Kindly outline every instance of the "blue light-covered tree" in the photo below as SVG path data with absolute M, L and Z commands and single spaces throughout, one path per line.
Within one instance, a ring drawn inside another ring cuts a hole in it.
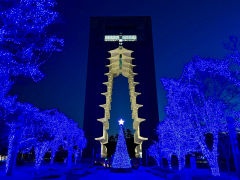
M 196 138 L 195 131 L 191 123 L 191 119 L 185 109 L 188 104 L 185 103 L 184 96 L 182 96 L 183 93 L 187 94 L 188 90 L 179 87 L 179 83 L 174 80 L 170 80 L 162 79 L 163 84 L 167 92 L 168 104 L 165 109 L 166 117 L 163 122 L 160 123 L 157 128 L 158 142 L 154 144 L 157 148 L 149 149 L 149 152 L 152 157 L 162 155 L 159 161 L 164 157 L 168 159 L 169 168 L 171 169 L 171 159 L 172 155 L 176 155 L 178 157 L 179 165 L 179 170 L 183 169 L 185 165 L 185 156 L 189 153 L 198 151 L 198 144 Z
M 236 170 L 238 173 L 239 178 L 240 176 L 240 157 L 237 140 L 236 134 L 236 120 L 233 112 L 239 111 L 240 85 L 240 50 L 239 41 L 237 37 L 231 36 L 228 43 L 224 43 L 226 49 L 232 52 L 222 59 L 211 58 L 207 58 L 195 57 L 191 62 L 187 64 L 184 70 L 182 77 L 182 81 L 184 81 L 190 85 L 193 85 L 198 88 L 199 92 L 201 92 L 203 97 L 206 99 L 211 98 L 209 99 L 220 101 L 225 105 L 226 120 L 234 159 Z M 237 119 L 237 123 L 239 123 L 240 119 Z
M 65 134 L 65 148 L 68 152 L 67 165 L 68 168 L 71 168 L 72 164 L 73 153 L 75 144 L 76 132 L 77 124 L 71 120 L 68 122 L 69 124 L 72 128 L 70 129 L 68 128 Z
M 171 154 L 175 154 L 178 158 L 179 164 L 179 170 L 181 170 L 185 165 L 185 157 L 188 153 L 197 151 L 198 149 L 198 144 L 195 138 L 196 136 L 195 131 L 192 125 L 190 115 L 184 110 L 187 109 L 187 104 L 185 101 L 183 94 L 189 94 L 189 89 L 185 88 L 179 86 L 178 82 L 171 80 L 170 81 L 162 80 L 164 86 L 168 91 L 167 95 L 168 99 L 168 104 L 165 109 L 166 115 L 165 122 L 169 125 L 165 127 L 167 132 L 172 134 L 170 135 L 175 137 L 172 138 L 173 149 L 171 153 Z M 159 134 L 159 126 L 157 133 Z M 168 158 L 170 159 L 169 155 Z
M 58 135 L 57 130 L 58 132 L 59 121 L 57 118 L 53 118 L 52 115 L 49 114 L 49 111 L 44 111 L 39 113 L 37 118 L 39 119 L 34 136 L 35 140 L 34 144 L 33 142 L 35 154 L 35 170 L 36 168 L 37 172 L 40 167 L 45 154 L 48 152 L 51 147 L 51 144 Z
M 78 156 L 79 157 L 81 157 L 82 152 L 85 147 L 86 147 L 87 143 L 87 141 L 84 135 L 84 131 L 80 128 L 77 127 L 79 126 L 73 126 L 75 127 L 74 132 L 74 138 L 73 136 L 74 141 L 74 145 L 73 152 L 75 160 L 75 165 L 77 161 Z
M 52 52 L 61 50 L 63 43 L 63 39 L 58 38 L 54 35 L 49 35 L 51 34 L 47 29 L 50 25 L 56 22 L 58 15 L 53 9 L 56 4 L 55 0 L 22 0 L 16 2 L 12 7 L 6 10 L 0 14 L 1 21 L 4 23 L 0 30 L 0 47 L 1 65 L 4 65 L 6 72 L 13 76 L 23 75 L 31 77 L 36 82 L 42 79 L 44 75 L 40 72 L 39 68 L 42 63 L 50 56 Z
M 170 80 L 164 79 L 163 82 L 165 88 L 168 92 L 167 96 L 168 98 L 168 106 L 166 109 L 166 113 L 168 117 L 170 117 L 171 128 L 172 128 L 176 136 L 175 140 L 178 147 L 182 147 L 181 152 L 177 152 L 177 155 L 179 155 L 178 153 L 184 152 L 183 154 L 190 151 L 194 151 L 196 142 L 197 142 L 200 147 L 203 154 L 207 159 L 211 168 L 212 174 L 215 176 L 220 175 L 218 166 L 217 157 L 218 134 L 223 131 L 227 133 L 225 111 L 225 107 L 221 101 L 214 99 L 210 98 L 206 99 L 200 88 L 197 86 L 189 83 L 190 79 L 184 77 L 187 76 L 182 76 L 180 80 Z M 213 136 L 213 145 L 211 149 L 208 148 L 205 139 L 206 133 L 211 133 Z
M 157 142 L 154 142 L 149 148 L 148 150 L 149 154 L 149 156 L 155 158 L 153 159 L 157 162 L 157 166 L 162 167 L 162 159 L 163 157 L 162 152 L 163 154 L 162 150 L 163 151 L 161 147 L 161 143 Z
M 42 79 L 44 76 L 39 69 L 40 65 L 42 65 L 53 52 L 61 50 L 63 43 L 63 39 L 57 37 L 53 33 L 49 33 L 47 29 L 52 23 L 56 22 L 58 15 L 53 9 L 56 4 L 54 0 L 18 0 L 9 7 L 0 13 L 1 26 L 0 29 L 0 94 L 0 107 L 2 116 L 6 115 L 7 110 L 11 107 L 15 98 L 7 95 L 14 81 L 14 77 L 21 76 L 31 77 L 36 82 Z
M 40 166 L 45 154 L 51 149 L 51 162 L 53 163 L 56 151 L 57 151 L 59 146 L 62 145 L 68 150 L 68 163 L 67 165 L 70 169 L 72 162 L 72 158 L 74 146 L 78 152 L 85 148 L 86 144 L 86 140 L 84 136 L 83 130 L 79 128 L 78 127 L 77 123 L 67 117 L 62 113 L 60 113 L 55 109 L 52 110 L 48 110 L 48 111 L 41 112 L 41 117 L 42 115 L 41 121 L 42 123 L 38 129 L 35 135 L 36 137 L 36 141 L 34 145 L 35 149 L 36 160 L 35 164 L 35 168 L 37 171 L 40 167 Z
M 24 146 L 32 141 L 29 141 L 34 139 L 31 137 L 27 138 L 23 138 L 27 135 L 26 134 L 32 134 L 32 130 L 31 126 L 35 123 L 32 121 L 35 121 L 34 116 L 39 110 L 30 104 L 24 103 L 16 103 L 15 105 L 15 109 L 12 113 L 7 116 L 7 121 L 10 128 L 10 131 L 8 139 L 9 143 L 8 144 L 8 156 L 6 164 L 6 171 L 7 175 L 11 175 L 12 172 L 15 166 L 17 154 L 19 150 L 20 146 Z
M 153 157 L 156 161 L 158 165 L 161 165 L 162 159 L 163 158 L 167 158 L 169 167 L 171 170 L 171 157 L 174 153 L 176 149 L 176 137 L 173 131 L 171 130 L 173 130 L 170 126 L 169 122 L 166 119 L 158 125 L 156 132 L 158 136 L 158 141 L 153 144 L 153 148 L 152 146 L 150 146 L 149 151 L 149 155 Z
M 59 113 L 56 109 L 51 110 L 39 111 L 37 108 L 36 111 L 26 113 L 29 115 L 32 113 L 32 116 L 28 116 L 28 118 L 32 117 L 30 122 L 27 118 L 24 118 L 24 127 L 22 131 L 21 139 L 19 142 L 22 152 L 28 152 L 33 148 L 35 152 L 35 169 L 37 174 L 43 160 L 44 160 L 44 156 L 51 148 L 51 161 L 53 162 L 55 156 L 56 150 L 57 152 L 59 146 L 61 145 L 65 146 L 70 144 L 73 146 L 67 146 L 68 151 L 70 148 L 71 150 L 70 154 L 74 145 L 79 152 L 86 146 L 86 140 L 82 129 L 78 128 L 76 123 L 72 120 L 66 117 L 63 113 Z
M 169 168 L 171 169 L 171 159 L 172 155 L 176 155 L 178 157 L 179 165 L 179 170 L 183 169 L 185 165 L 185 156 L 190 153 L 198 151 L 198 146 L 199 146 L 193 133 L 194 133 L 192 128 L 191 130 L 187 124 L 188 123 L 185 123 L 184 119 L 179 120 L 180 126 L 178 126 L 178 120 L 176 119 L 165 118 L 164 121 L 159 124 L 156 132 L 158 136 L 158 141 L 151 145 L 149 149 L 148 148 L 149 154 L 149 155 L 153 157 L 156 161 L 158 165 L 159 166 L 160 166 L 162 162 L 162 158 L 164 158 L 165 157 L 168 161 Z
M 228 132 L 225 114 L 225 109 L 222 103 L 223 102 L 214 101 L 211 99 L 207 99 L 204 103 L 202 107 L 198 107 L 197 111 L 195 108 L 194 112 L 196 112 L 197 117 L 193 118 L 193 120 L 192 120 L 195 125 L 195 130 L 198 135 L 199 136 L 196 136 L 202 152 L 208 161 L 213 175 L 215 176 L 219 176 L 220 174 L 218 164 L 218 147 L 219 133 L 222 132 Z M 211 133 L 213 137 L 213 144 L 211 149 L 207 147 L 206 140 L 205 142 L 206 135 L 207 133 Z
M 163 122 L 159 123 L 158 127 L 157 128 L 156 132 L 158 136 L 158 143 L 157 143 L 159 150 L 156 152 L 154 153 L 159 153 L 162 155 L 161 159 L 161 161 L 163 157 L 166 158 L 167 158 L 168 162 L 169 169 L 172 169 L 171 164 L 171 158 L 173 153 L 174 153 L 176 145 L 175 142 L 175 135 L 173 131 L 171 130 L 173 130 L 170 126 L 170 125 L 166 119 Z
M 75 165 L 77 162 L 78 157 L 81 161 L 81 157 L 83 149 L 86 147 L 87 143 L 87 141 L 84 135 L 84 131 L 81 129 L 77 128 L 76 130 L 77 132 L 75 136 L 75 146 L 73 150 L 74 157 L 75 161 Z
M 44 77 L 39 68 L 54 51 L 60 51 L 63 45 L 63 39 L 56 37 L 53 32 L 48 31 L 48 27 L 57 21 L 58 13 L 53 10 L 56 3 L 54 0 L 22 0 L 20 1 L 15 1 L 12 6 L 0 13 L 1 24 L 0 33 L 0 107 L 0 116 L 8 121 L 13 114 L 17 115 L 13 111 L 17 109 L 15 104 L 16 100 L 16 97 L 12 97 L 8 95 L 8 92 L 11 88 L 15 77 L 20 76 L 31 77 L 36 83 Z M 16 151 L 11 149 L 11 147 L 18 149 L 19 143 L 15 144 L 15 138 L 21 138 L 23 125 L 21 124 L 23 120 L 22 116 L 27 113 L 23 113 L 16 117 L 16 122 L 7 123 L 10 124 L 9 146 L 9 150 L 6 171 L 7 169 L 7 175 L 11 175 L 15 160 L 15 155 L 10 153 Z M 10 138 L 14 136 L 14 139 Z
M 55 157 L 56 153 L 57 152 L 60 145 L 64 145 L 65 133 L 67 129 L 68 128 L 69 128 L 68 120 L 66 116 L 62 113 L 59 112 L 55 109 L 49 111 L 49 115 L 50 115 L 53 122 L 56 122 L 54 123 L 58 125 L 54 125 L 54 137 L 50 143 L 51 155 L 51 164 L 55 163 L 54 162 Z
M 119 119 L 119 124 L 120 128 L 118 138 L 116 149 L 115 153 L 114 154 L 112 165 L 112 168 L 115 169 L 123 170 L 131 168 L 130 158 L 128 152 L 126 143 L 123 130 L 123 125 L 124 121 L 121 119 L 120 121 Z
M 0 14 L 2 25 L 0 29 L 0 110 L 1 117 L 5 119 L 10 128 L 8 158 L 6 166 L 7 175 L 11 175 L 16 161 L 16 156 L 19 150 L 23 152 L 29 152 L 34 146 L 36 158 L 35 167 L 38 170 L 45 154 L 51 148 L 51 162 L 53 162 L 55 154 L 59 146 L 65 144 L 66 136 L 67 132 L 73 131 L 74 143 L 80 153 L 86 145 L 86 140 L 83 132 L 72 120 L 68 119 L 65 115 L 54 110 L 41 111 L 37 108 L 27 103 L 17 103 L 15 98 L 8 95 L 9 90 L 14 82 L 15 77 L 20 76 L 31 77 L 36 83 L 44 77 L 39 68 L 48 58 L 54 51 L 61 51 L 63 44 L 63 39 L 57 37 L 49 28 L 52 24 L 57 22 L 58 14 L 54 9 L 56 2 L 55 0 L 22 0 L 16 2 L 10 7 Z M 66 141 L 70 142 L 71 140 Z
M 236 130 L 239 124 L 239 116 L 235 115 L 239 112 L 240 72 L 240 61 L 239 42 L 236 37 L 230 37 L 230 43 L 225 43 L 225 46 L 232 51 L 229 55 L 222 59 L 206 58 L 194 57 L 185 67 L 182 76 L 177 80 L 164 79 L 162 84 L 166 83 L 165 88 L 168 92 L 168 99 L 169 103 L 166 111 L 167 117 L 171 119 L 182 114 L 184 118 L 179 118 L 185 121 L 190 121 L 195 132 L 199 144 L 204 155 L 208 160 L 214 175 L 219 175 L 219 172 L 217 162 L 217 155 L 218 133 L 223 131 L 229 133 L 237 172 L 240 172 L 240 159 L 238 151 L 238 146 L 236 138 Z M 208 149 L 205 142 L 205 135 L 210 132 L 213 136 L 213 148 Z M 173 106 L 169 106 L 172 100 L 181 111 L 177 111 Z M 176 86 L 171 92 L 170 84 Z M 181 98 L 181 102 L 177 100 Z
M 79 153 L 81 152 L 83 148 L 85 148 L 87 142 L 84 136 L 84 131 L 83 133 L 82 129 L 78 128 L 78 124 L 72 120 L 70 119 L 68 119 L 68 126 L 64 132 L 65 139 L 64 140 L 65 144 L 64 145 L 65 148 L 68 152 L 67 167 L 70 168 L 71 168 L 73 159 L 73 155 L 76 157 L 79 151 Z
M 17 117 L 17 121 L 14 118 L 10 127 L 11 132 L 9 136 L 9 152 L 8 150 L 9 156 L 7 161 L 11 162 L 6 164 L 7 172 L 14 167 L 16 161 L 15 157 L 19 150 L 23 153 L 28 153 L 34 147 L 36 159 L 35 168 L 37 169 L 40 167 L 42 159 L 45 154 L 49 149 L 49 144 L 55 135 L 53 130 L 57 123 L 52 123 L 46 113 L 47 112 L 42 112 L 37 108 L 30 104 L 24 103 L 17 103 L 18 108 L 13 115 Z M 11 143 L 11 139 L 14 139 L 14 143 Z M 15 152 L 10 152 L 12 148 Z
M 6 10 L 0 13 L 1 22 L 3 22 L 0 31 L 0 55 L 1 59 L 0 64 L 0 71 L 1 81 L 5 87 L 10 87 L 12 78 L 21 75 L 25 76 L 30 77 L 36 82 L 42 79 L 44 76 L 39 69 L 40 65 L 42 65 L 52 53 L 56 51 L 60 51 L 63 45 L 63 39 L 55 37 L 57 35 L 51 35 L 47 28 L 52 24 L 56 22 L 58 15 L 53 9 L 56 3 L 55 0 L 23 0 L 15 2 L 13 6 Z

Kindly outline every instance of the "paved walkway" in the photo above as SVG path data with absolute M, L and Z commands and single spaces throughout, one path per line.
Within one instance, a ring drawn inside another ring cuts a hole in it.
M 150 173 L 145 171 L 145 169 L 141 169 L 135 170 L 129 173 L 114 173 L 110 172 L 110 169 L 98 169 L 92 168 L 94 169 L 90 169 L 91 173 L 83 177 L 79 177 L 77 178 L 75 179 L 83 180 L 163 180 L 163 179 Z M 19 179 L 28 180 L 33 180 L 33 171 L 34 171 L 33 167 L 20 166 L 22 167 L 16 167 L 14 174 L 10 177 L 3 175 L 5 173 L 2 171 L 0 171 L 0 180 L 14 180 Z M 54 174 L 59 174 L 62 176 L 58 178 L 53 178 L 56 180 L 69 180 L 65 174 L 64 176 L 64 172 L 63 170 L 59 170 Z M 49 171 L 45 170 L 44 166 L 43 168 L 42 166 L 42 175 L 45 174 L 45 175 L 49 174 Z M 74 179 L 76 178 L 71 178 L 71 180 L 76 180 Z M 48 167 L 45 168 L 48 169 Z
M 85 180 L 98 180 L 96 179 L 103 180 L 163 180 L 163 178 L 161 178 L 150 173 L 145 171 L 146 170 L 133 170 L 132 172 L 128 173 L 113 173 L 109 171 L 111 170 L 95 170 L 97 171 L 93 171 L 93 173 L 88 175 L 84 177 L 79 178 Z

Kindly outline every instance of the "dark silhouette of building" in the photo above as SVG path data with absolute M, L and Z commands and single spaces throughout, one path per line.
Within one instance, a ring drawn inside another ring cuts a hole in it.
M 156 88 L 155 71 L 153 49 L 152 30 L 151 17 L 147 16 L 134 17 L 135 16 L 125 17 L 90 17 L 90 33 L 88 57 L 87 77 L 86 86 L 85 106 L 84 115 L 84 123 L 83 128 L 85 132 L 85 135 L 88 141 L 87 147 L 84 152 L 84 157 L 91 157 L 95 153 L 100 153 L 100 143 L 93 138 L 102 136 L 102 124 L 96 120 L 104 116 L 104 110 L 99 105 L 104 104 L 106 100 L 104 96 L 100 94 L 106 91 L 106 86 L 102 84 L 102 83 L 107 81 L 107 77 L 103 74 L 108 72 L 108 68 L 105 66 L 110 63 L 106 58 L 110 57 L 108 51 L 116 48 L 119 46 L 118 42 L 104 42 L 104 35 L 117 35 L 121 34 L 126 35 L 137 35 L 137 41 L 133 42 L 124 42 L 123 44 L 124 48 L 135 51 L 132 55 L 135 59 L 132 63 L 136 65 L 134 68 L 134 72 L 139 74 L 134 77 L 135 81 L 141 83 L 136 86 L 136 92 L 140 92 L 141 94 L 137 99 L 138 103 L 143 105 L 143 107 L 139 109 L 139 116 L 147 121 L 142 122 L 140 127 L 141 131 L 141 136 L 148 138 L 148 141 L 144 141 L 143 146 L 143 153 L 145 153 L 144 149 L 148 147 L 156 137 L 154 129 L 155 129 L 159 121 L 158 114 L 158 109 Z

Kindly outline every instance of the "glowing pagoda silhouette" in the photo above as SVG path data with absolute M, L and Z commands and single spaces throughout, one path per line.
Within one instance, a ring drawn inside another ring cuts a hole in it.
M 105 35 L 105 41 L 119 41 L 119 47 L 115 49 L 108 51 L 110 54 L 109 60 L 110 64 L 106 66 L 109 68 L 109 72 L 104 74 L 109 77 L 107 82 L 102 83 L 107 86 L 107 92 L 100 93 L 106 97 L 106 103 L 99 106 L 104 108 L 104 117 L 97 120 L 103 124 L 103 136 L 95 139 L 101 143 L 101 157 L 107 157 L 107 147 L 104 145 L 108 143 L 108 134 L 110 114 L 112 97 L 113 79 L 121 74 L 128 79 L 129 88 L 133 123 L 133 129 L 135 130 L 134 137 L 134 143 L 137 144 L 135 151 L 135 157 L 141 157 L 142 151 L 142 142 L 149 139 L 140 136 L 140 123 L 146 120 L 145 119 L 138 117 L 138 109 L 144 106 L 136 103 L 137 96 L 142 93 L 135 91 L 135 86 L 140 83 L 134 81 L 134 77 L 138 73 L 134 73 L 133 69 L 136 65 L 131 64 L 134 58 L 130 55 L 134 52 L 125 48 L 122 45 L 124 41 L 137 41 L 137 35 Z

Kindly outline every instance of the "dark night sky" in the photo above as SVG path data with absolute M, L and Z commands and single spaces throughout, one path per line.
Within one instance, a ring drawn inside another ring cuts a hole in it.
M 47 77 L 37 84 L 29 80 L 18 80 L 12 92 L 18 94 L 21 101 L 30 102 L 41 108 L 57 108 L 74 120 L 79 122 L 82 127 L 84 100 L 88 46 L 89 16 L 152 16 L 154 48 L 159 109 L 160 120 L 164 117 L 163 109 L 166 104 L 165 93 L 160 82 L 160 78 L 165 77 L 179 77 L 183 69 L 185 63 L 191 60 L 192 56 L 198 55 L 204 57 L 222 57 L 228 52 L 223 49 L 222 42 L 227 40 L 230 35 L 235 35 L 240 36 L 240 1 L 226 0 L 180 0 L 182 1 L 174 0 L 123 0 L 119 1 L 109 0 L 105 0 L 101 1 L 97 0 L 67 0 L 59 1 L 59 6 L 62 10 L 62 18 L 64 21 L 64 27 L 61 31 L 65 34 L 65 45 L 63 53 L 54 54 L 47 63 L 41 67 Z

